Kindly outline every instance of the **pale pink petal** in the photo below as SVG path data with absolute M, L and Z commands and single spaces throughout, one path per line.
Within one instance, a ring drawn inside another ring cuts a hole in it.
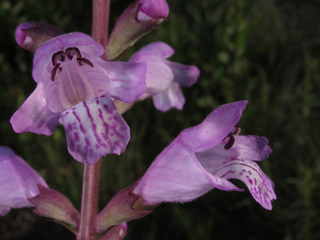
M 174 107 L 180 110 L 182 109 L 185 102 L 185 99 L 182 93 L 178 83 L 172 82 L 169 87 L 165 90 L 153 96 L 153 102 L 156 108 L 157 109 L 164 112 L 169 110 L 173 107 Z
M 70 109 L 63 112 L 61 116 L 66 133 L 69 152 L 77 161 L 91 165 L 98 161 L 100 157 L 105 156 L 110 153 L 119 154 L 125 151 L 125 150 L 130 138 L 130 131 L 128 126 L 115 107 L 110 97 L 106 96 L 102 96 L 94 99 L 78 103 L 78 104 Z
M 135 63 L 131 63 L 112 61 L 108 61 L 98 60 L 98 62 L 107 72 L 107 74 L 110 79 L 112 83 L 112 87 L 110 92 L 110 96 L 115 98 L 124 102 L 132 102 L 145 91 L 146 87 L 145 78 L 146 80 L 146 73 L 147 65 L 145 62 Z
M 131 57 L 130 62 L 140 62 L 145 61 L 147 62 L 146 79 L 146 90 L 142 95 L 137 98 L 137 100 L 142 100 L 150 96 L 152 96 L 164 91 L 169 87 L 172 82 L 174 76 L 171 70 L 163 59 L 157 56 L 151 54 L 147 54 L 143 51 L 139 51 Z
M 27 99 L 22 105 L 13 115 L 10 120 L 10 121 L 15 132 L 20 133 L 26 132 L 28 131 L 39 134 L 51 135 L 54 131 L 58 123 L 59 117 L 60 119 L 60 114 L 53 113 L 48 110 L 46 102 L 43 95 L 43 84 L 44 83 L 40 82 L 34 91 Z

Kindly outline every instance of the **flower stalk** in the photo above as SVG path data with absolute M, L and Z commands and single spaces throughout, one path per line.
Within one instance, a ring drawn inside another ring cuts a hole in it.
M 81 206 L 81 214 L 79 232 L 76 240 L 90 240 L 90 235 L 92 227 L 92 223 L 93 219 L 97 213 L 98 207 L 98 197 L 99 189 L 100 171 L 101 159 L 93 165 L 84 164 L 83 181 L 82 195 Z

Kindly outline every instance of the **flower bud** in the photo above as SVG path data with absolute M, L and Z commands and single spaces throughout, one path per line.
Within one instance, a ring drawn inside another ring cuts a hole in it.
M 111 34 L 106 47 L 105 52 L 108 60 L 119 60 L 123 55 L 127 49 L 131 46 L 139 39 L 144 35 L 154 29 L 162 23 L 167 17 L 169 12 L 169 8 L 167 2 L 164 0 L 138 0 L 129 6 L 122 14 L 119 18 Z
M 41 45 L 45 42 L 56 36 L 64 34 L 64 32 L 60 29 L 50 24 L 32 21 L 33 22 L 28 22 L 20 24 L 16 29 L 15 32 L 15 39 L 19 46 L 27 50 L 31 51 L 35 51 Z

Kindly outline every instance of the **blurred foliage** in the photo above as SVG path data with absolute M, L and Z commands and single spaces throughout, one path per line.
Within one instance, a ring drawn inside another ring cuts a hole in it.
M 102 163 L 100 202 L 101 209 L 115 193 L 139 179 L 155 157 L 185 128 L 198 124 L 215 108 L 224 103 L 245 99 L 250 101 L 240 122 L 242 133 L 267 136 L 274 151 L 269 159 L 260 163 L 264 171 L 273 179 L 278 200 L 274 201 L 272 211 L 267 211 L 254 201 L 247 188 L 244 193 L 214 190 L 199 199 L 187 204 L 163 204 L 150 215 L 142 219 L 130 222 L 126 239 L 183 240 L 233 239 L 260 240 L 264 239 L 305 240 L 320 239 L 320 127 L 319 123 L 320 107 L 320 34 L 320 0 L 270 0 L 266 1 L 252 0 L 204 0 L 190 1 L 176 0 L 169 1 L 170 13 L 167 21 L 157 29 L 143 38 L 126 53 L 125 59 L 144 45 L 154 41 L 163 41 L 171 45 L 176 51 L 171 60 L 198 66 L 201 71 L 200 80 L 192 87 L 183 89 L 186 99 L 183 111 L 174 110 L 164 113 L 155 110 L 151 99 L 136 104 L 124 117 L 131 128 L 131 141 L 125 153 L 120 156 L 108 156 Z M 64 131 L 61 125 L 52 136 L 39 136 L 31 133 L 19 134 L 14 133 L 9 122 L 11 116 L 34 89 L 36 85 L 31 76 L 33 54 L 17 47 L 14 38 L 14 29 L 20 23 L 28 21 L 44 21 L 58 26 L 66 32 L 79 31 L 90 34 L 91 20 L 91 2 L 64 0 L 49 1 L 29 0 L 0 0 L 0 144 L 9 146 L 42 174 L 51 188 L 58 190 L 70 198 L 76 207 L 80 208 L 82 176 L 82 165 L 71 158 L 67 151 Z M 18 239 L 75 239 L 67 230 L 57 224 L 35 216 L 30 209 L 13 210 L 5 217 L 0 219 L 0 238 L 5 240 Z M 110 29 L 121 13 L 132 1 L 112 0 L 111 5 Z M 246 187 L 240 182 L 235 181 L 238 186 Z

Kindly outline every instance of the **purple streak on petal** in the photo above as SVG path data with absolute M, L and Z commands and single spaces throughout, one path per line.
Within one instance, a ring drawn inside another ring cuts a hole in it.
M 218 144 L 231 132 L 233 128 L 239 120 L 246 105 L 248 101 L 241 101 L 223 105 L 214 110 L 202 123 L 196 126 L 187 129 L 180 133 L 178 137 L 191 151 L 196 152 L 200 152 L 213 147 Z
M 51 135 L 54 131 L 58 123 L 59 117 L 60 119 L 60 114 L 53 113 L 47 109 L 46 101 L 43 96 L 43 83 L 39 83 L 34 91 L 26 100 L 22 105 L 13 115 L 10 120 L 10 122 L 15 132 L 20 133 L 29 131 L 35 133 L 40 134 Z
M 157 109 L 164 112 L 169 110 L 173 107 L 174 107 L 180 110 L 184 107 L 185 99 L 182 93 L 178 83 L 172 82 L 169 87 L 165 90 L 153 96 L 153 102 L 156 108 Z
M 59 51 L 63 51 L 70 47 L 76 47 L 80 50 L 81 54 L 86 53 L 83 57 L 91 59 L 95 59 L 99 57 L 104 53 L 104 49 L 101 45 L 96 42 L 88 35 L 81 33 L 68 33 L 70 34 L 61 35 L 50 40 L 41 45 L 37 50 L 34 57 L 33 66 L 33 77 L 36 82 L 43 81 L 43 77 L 48 71 L 48 66 L 52 66 L 51 58 L 53 54 Z
M 102 59 L 97 62 L 108 72 L 108 76 L 112 83 L 112 88 L 110 92 L 110 96 L 115 98 L 124 102 L 132 102 L 145 91 L 146 87 L 145 81 L 146 77 L 147 64 L 145 62 L 135 63 L 117 62 L 107 61 L 103 61 Z
M 183 86 L 189 87 L 193 85 L 197 80 L 200 74 L 200 72 L 198 68 L 194 66 L 190 66 L 174 62 L 168 61 L 166 61 L 167 64 L 171 69 L 173 73 L 174 77 L 173 81 L 178 83 Z
M 167 44 L 163 42 L 155 42 L 150 44 L 149 44 L 141 48 L 138 52 L 142 52 L 147 54 L 149 55 L 153 55 L 162 58 L 168 58 L 174 54 L 174 49 L 170 46 Z
M 224 149 L 224 144 L 219 144 L 212 148 L 205 151 L 196 153 L 198 159 L 203 168 L 211 174 L 226 179 L 238 179 L 244 182 L 247 186 L 255 200 L 261 204 L 265 208 L 270 210 L 272 208 L 271 201 L 276 198 L 273 188 L 274 186 L 273 182 L 267 177 L 253 160 L 260 160 L 269 156 L 271 150 L 269 146 L 267 146 L 268 142 L 265 138 L 254 136 L 235 136 L 236 139 L 234 144 L 231 149 L 227 150 Z
M 26 199 L 36 195 L 39 193 L 37 185 L 38 184 L 48 187 L 46 183 L 38 173 L 33 169 L 24 161 L 19 156 L 15 155 L 11 149 L 7 147 L 0 147 L 0 203 L 1 207 L 0 214 L 2 216 L 7 213 L 9 208 L 19 208 L 23 207 L 34 206 Z
M 128 126 L 116 109 L 110 97 L 103 96 L 95 99 L 85 101 L 78 104 L 71 109 L 64 111 L 61 116 L 66 133 L 69 152 L 77 161 L 91 165 L 98 161 L 100 157 L 104 156 L 110 153 L 119 154 L 125 150 L 130 138 L 130 131 Z M 70 130 L 69 125 L 74 126 Z
M 169 7 L 166 1 L 164 0 L 140 0 L 141 4 L 139 11 L 137 18 L 139 21 L 148 20 L 151 18 L 156 19 L 162 18 L 164 19 L 168 16 L 169 12 Z M 147 18 L 143 15 L 139 14 L 140 13 L 142 13 L 148 16 L 150 18 Z

